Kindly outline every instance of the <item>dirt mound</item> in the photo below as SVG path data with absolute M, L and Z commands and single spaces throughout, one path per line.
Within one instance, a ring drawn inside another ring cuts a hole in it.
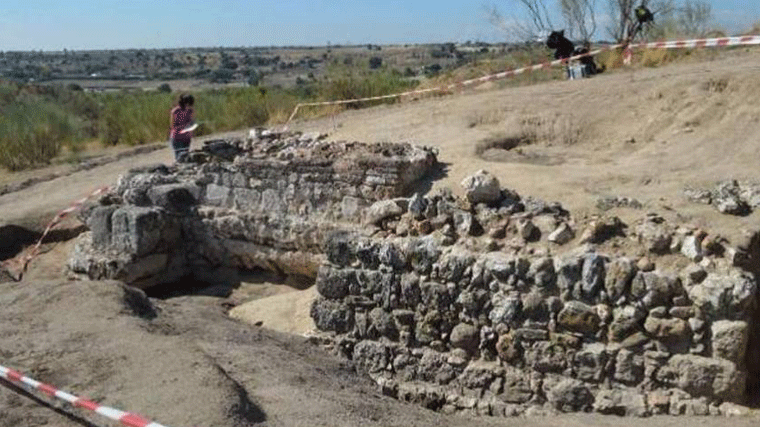
M 116 282 L 26 282 L 4 286 L 0 301 L 4 309 L 1 315 L 0 354 L 3 364 L 22 371 L 33 377 L 104 404 L 139 413 L 169 426 L 214 425 L 351 425 L 428 425 L 440 422 L 438 417 L 379 396 L 374 385 L 355 374 L 352 367 L 337 362 L 301 338 L 286 336 L 234 322 L 226 316 L 217 299 L 202 297 L 176 299 L 166 302 L 148 300 L 143 294 Z M 82 425 L 5 389 L 0 389 L 0 426 L 37 425 Z

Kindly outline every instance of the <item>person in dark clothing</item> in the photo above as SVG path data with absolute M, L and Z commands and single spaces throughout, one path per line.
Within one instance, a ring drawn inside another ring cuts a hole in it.
M 548 48 L 555 49 L 554 55 L 555 59 L 566 59 L 574 56 L 586 54 L 590 53 L 590 46 L 587 42 L 583 47 L 576 49 L 571 41 L 564 36 L 564 30 L 551 32 L 547 39 L 546 44 Z M 602 72 L 595 63 L 594 58 L 590 54 L 578 59 L 582 66 L 582 76 L 587 77 Z M 572 78 L 573 74 L 571 71 L 571 64 L 567 64 L 567 70 L 568 78 Z
M 546 43 L 547 47 L 551 49 L 555 49 L 554 55 L 555 59 L 565 59 L 573 56 L 574 46 L 572 42 L 564 36 L 564 29 L 559 31 L 552 31 L 548 37 Z
M 174 151 L 176 161 L 180 162 L 184 160 L 189 150 L 193 134 L 192 130 L 186 130 L 194 121 L 194 112 L 193 108 L 194 102 L 194 96 L 187 94 L 183 94 L 179 97 L 178 104 L 171 110 L 170 119 L 170 133 L 169 137 L 172 148 Z

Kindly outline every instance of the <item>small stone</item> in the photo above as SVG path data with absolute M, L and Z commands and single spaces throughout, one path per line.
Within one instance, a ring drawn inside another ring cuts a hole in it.
M 639 384 L 642 380 L 644 376 L 644 357 L 627 349 L 621 349 L 618 353 L 616 358 L 614 378 L 622 383 L 632 385 Z
M 460 323 L 452 329 L 449 339 L 452 347 L 462 349 L 468 352 L 468 354 L 475 354 L 477 353 L 480 334 L 478 329 L 470 324 Z
M 631 282 L 636 272 L 636 268 L 629 258 L 614 258 L 607 266 L 605 278 L 605 290 L 611 301 L 616 301 L 627 294 L 629 291 Z
M 461 367 L 466 366 L 470 358 L 466 350 L 459 348 L 454 348 L 449 354 L 447 361 L 450 365 Z
M 670 396 L 667 395 L 660 391 L 654 391 L 647 394 L 647 403 L 653 415 L 664 415 L 669 414 Z
M 691 236 L 686 236 L 681 246 L 681 253 L 685 256 L 693 261 L 697 262 L 701 260 L 703 256 L 702 243 L 698 236 L 694 235 L 689 235 Z
M 376 225 L 385 219 L 402 215 L 405 211 L 394 200 L 382 200 L 377 202 L 376 202 L 365 211 L 365 225 L 375 224 Z
M 582 234 L 579 240 L 581 244 L 589 243 L 598 244 L 603 242 L 611 238 L 624 235 L 623 231 L 624 225 L 620 219 L 616 217 L 605 217 L 590 222 Z
M 691 304 L 687 297 L 685 296 L 678 296 L 673 298 L 673 305 L 677 307 L 683 307 L 690 306 Z
M 745 417 L 751 414 L 751 410 L 749 408 L 733 403 L 729 402 L 725 402 L 720 405 L 719 409 L 722 414 L 727 417 Z
M 694 317 L 688 319 L 690 326 L 693 331 L 697 332 L 701 331 L 704 327 L 706 323 L 702 320 Z
M 650 310 L 649 315 L 656 318 L 664 318 L 668 315 L 668 311 L 667 307 L 659 306 L 661 307 L 656 307 Z
M 632 391 L 611 389 L 613 390 L 600 390 L 597 394 L 594 404 L 594 410 L 599 413 L 611 415 L 647 417 L 650 414 L 647 408 L 646 400 L 644 396 Z
M 701 283 L 707 276 L 707 272 L 700 265 L 692 264 L 683 270 L 683 274 L 686 279 L 687 285 L 692 285 Z
M 523 240 L 527 242 L 533 241 L 537 241 L 540 237 L 540 231 L 531 221 L 527 219 L 523 219 L 517 223 L 518 231 Z
M 688 319 L 695 316 L 695 309 L 691 306 L 680 306 L 676 307 L 672 307 L 669 311 L 670 316 L 677 318 L 684 319 Z
M 723 359 L 715 359 L 692 355 L 676 354 L 670 358 L 667 364 L 656 373 L 656 380 L 670 387 L 678 388 L 694 396 L 701 396 L 721 399 L 729 401 L 740 401 L 745 392 L 746 375 L 739 370 L 734 363 Z
M 425 217 L 425 212 L 429 203 L 427 199 L 419 194 L 420 193 L 416 193 L 409 199 L 408 210 L 415 220 L 423 220 Z
M 547 398 L 550 404 L 556 409 L 563 412 L 570 412 L 585 411 L 591 408 L 594 402 L 594 397 L 584 383 L 576 380 L 566 379 L 561 381 L 547 392 Z
M 563 223 L 553 231 L 548 237 L 548 241 L 555 243 L 559 245 L 563 245 L 569 242 L 575 237 L 575 233 L 569 225 L 565 223 Z
M 649 253 L 663 254 L 669 252 L 672 239 L 671 235 L 660 222 L 661 218 L 657 217 L 655 218 L 650 218 L 645 222 L 636 228 L 636 233 L 639 237 L 639 241 L 646 249 Z
M 482 230 L 475 220 L 472 214 L 468 212 L 459 211 L 454 213 L 453 217 L 454 225 L 458 234 L 461 236 L 473 236 L 482 232 Z
M 651 259 L 647 257 L 643 257 L 638 260 L 638 261 L 636 265 L 638 270 L 644 272 L 649 272 L 654 270 L 655 269 L 655 265 Z
M 600 320 L 596 311 L 593 307 L 577 301 L 571 301 L 566 303 L 564 308 L 560 312 L 557 317 L 557 321 L 558 325 L 570 331 L 582 333 L 595 333 L 599 328 L 600 324 Z
M 427 235 L 431 233 L 432 233 L 433 229 L 432 225 L 430 221 L 426 219 L 418 223 L 417 226 L 418 233 L 422 235 Z
M 652 336 L 658 339 L 672 341 L 680 341 L 688 339 L 691 331 L 687 322 L 681 319 L 663 319 L 650 316 L 646 319 L 644 326 L 645 330 Z
M 506 237 L 506 228 L 510 222 L 507 218 L 503 220 L 495 221 L 489 225 L 488 232 L 489 237 L 496 239 L 502 239 Z

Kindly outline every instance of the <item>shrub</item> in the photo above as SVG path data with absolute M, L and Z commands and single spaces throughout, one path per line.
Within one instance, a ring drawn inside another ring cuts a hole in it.
M 172 91 L 171 87 L 168 83 L 164 83 L 160 85 L 157 87 L 158 92 L 167 93 L 171 93 Z
M 376 56 L 369 59 L 369 68 L 372 69 L 377 69 L 381 67 L 383 62 L 381 57 Z
M 15 103 L 3 107 L 0 116 L 0 165 L 10 170 L 15 171 L 35 166 L 49 163 L 52 158 L 59 154 L 62 146 L 74 136 L 73 118 L 59 106 L 43 101 L 30 103 Z

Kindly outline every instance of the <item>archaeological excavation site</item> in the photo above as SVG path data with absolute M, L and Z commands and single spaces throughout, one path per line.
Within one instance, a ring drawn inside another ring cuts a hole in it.
M 731 242 L 707 229 L 676 223 L 641 209 L 637 219 L 627 222 L 608 214 L 577 216 L 557 202 L 541 200 L 505 187 L 487 170 L 473 170 L 456 191 L 442 187 L 429 191 L 432 182 L 445 171 L 436 149 L 408 144 L 332 141 L 317 133 L 262 131 L 245 140 L 215 140 L 192 152 L 187 163 L 136 167 L 122 176 L 110 191 L 78 213 L 88 230 L 77 238 L 66 266 L 71 279 L 123 282 L 152 296 L 170 293 L 191 295 L 199 289 L 228 281 L 245 272 L 263 271 L 294 278 L 317 289 L 309 313 L 315 327 L 307 341 L 353 365 L 359 375 L 369 377 L 382 395 L 444 414 L 504 417 L 549 415 L 564 412 L 593 412 L 609 415 L 643 417 L 655 415 L 732 415 L 760 402 L 760 233 Z M 719 204 L 750 204 L 736 192 L 718 190 L 701 194 Z
M 714 56 L 682 56 L 677 63 L 607 72 L 590 79 L 561 80 L 502 87 L 495 81 L 461 91 L 345 110 L 327 117 L 306 106 L 288 127 L 243 129 L 194 137 L 187 157 L 178 163 L 166 142 L 134 147 L 112 147 L 38 169 L 0 175 L 0 427 L 50 426 L 61 427 L 473 427 L 755 427 L 760 425 L 760 186 L 757 155 L 760 150 L 759 51 L 736 47 Z

